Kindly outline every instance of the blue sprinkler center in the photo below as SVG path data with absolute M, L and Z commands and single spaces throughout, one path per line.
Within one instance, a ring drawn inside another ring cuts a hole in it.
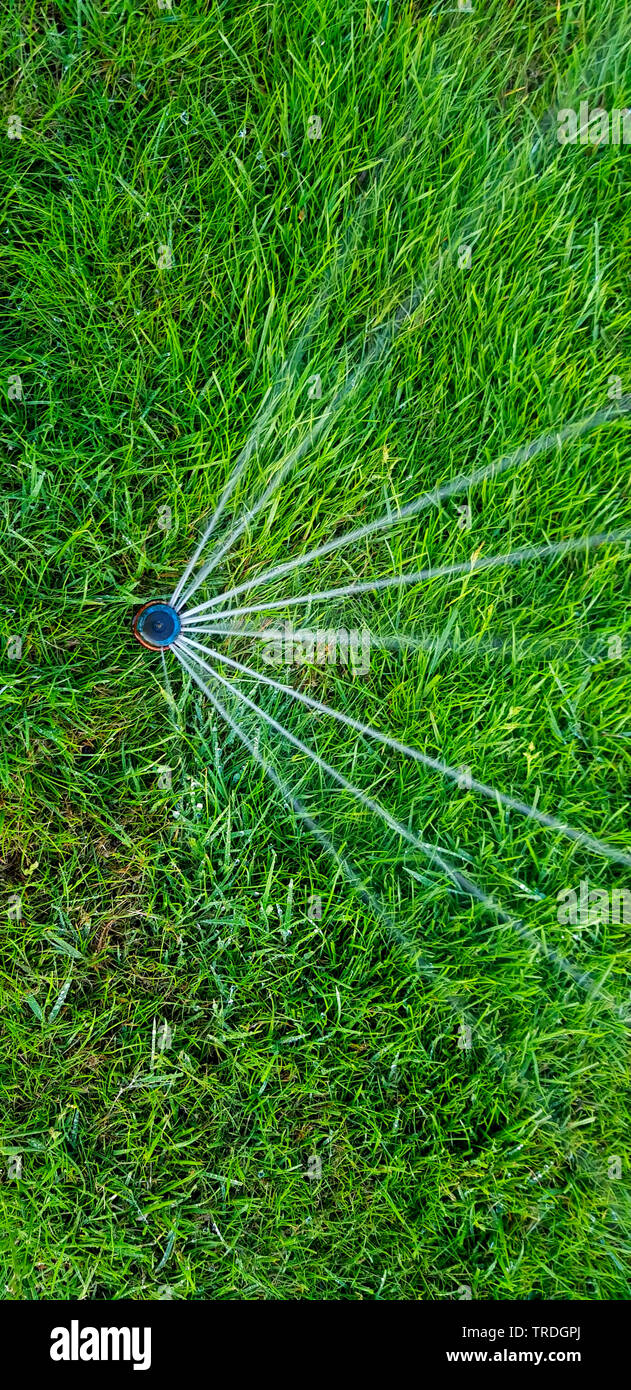
M 154 602 L 146 605 L 137 613 L 133 621 L 133 630 L 136 637 L 143 645 L 151 650 L 158 650 L 168 647 L 175 641 L 181 630 L 181 621 L 177 612 L 171 605 L 161 602 Z

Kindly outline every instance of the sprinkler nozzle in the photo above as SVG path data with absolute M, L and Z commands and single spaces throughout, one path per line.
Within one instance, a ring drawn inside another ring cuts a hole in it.
M 158 651 L 168 647 L 175 641 L 181 630 L 181 620 L 176 610 L 169 604 L 158 601 L 146 603 L 133 618 L 132 627 L 135 638 L 146 648 L 153 651 Z

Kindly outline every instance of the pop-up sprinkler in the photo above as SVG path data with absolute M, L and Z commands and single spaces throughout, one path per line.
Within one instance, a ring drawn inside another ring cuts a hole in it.
M 134 617 L 132 627 L 135 637 L 146 648 L 155 652 L 170 647 L 181 631 L 181 620 L 176 610 L 169 604 L 159 601 L 146 604 Z

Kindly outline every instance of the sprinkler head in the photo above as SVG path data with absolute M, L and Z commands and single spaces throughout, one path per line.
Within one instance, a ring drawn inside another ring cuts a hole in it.
M 181 620 L 176 610 L 167 603 L 157 601 L 148 603 L 135 615 L 132 625 L 133 632 L 138 641 L 146 648 L 153 651 L 165 649 L 173 643 L 181 631 Z

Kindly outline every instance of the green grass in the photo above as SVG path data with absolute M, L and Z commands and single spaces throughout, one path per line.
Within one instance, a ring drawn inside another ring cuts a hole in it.
M 6 1299 L 379 1299 L 522 1298 L 619 1299 L 628 1297 L 629 1223 L 625 1018 L 630 986 L 626 925 L 565 926 L 557 921 L 557 893 L 569 886 L 630 887 L 628 871 L 259 687 L 261 704 L 418 835 L 462 857 L 453 861 L 524 924 L 528 937 L 453 886 L 410 845 L 263 730 L 260 745 L 354 870 L 333 861 L 170 659 L 171 700 L 159 660 L 132 642 L 129 618 L 141 601 L 171 593 L 283 363 L 306 327 L 305 349 L 227 510 L 222 536 L 362 361 L 358 383 L 273 501 L 213 576 L 216 592 L 608 404 L 613 377 L 631 392 L 629 279 L 631 147 L 559 146 L 555 132 L 559 106 L 631 106 L 628 0 L 578 4 L 493 0 L 470 15 L 426 3 L 233 4 L 7 0 L 1 25 L 3 127 L 19 114 L 22 138 L 1 140 L 2 353 L 2 919 L 2 1274 Z M 442 650 L 373 651 L 368 676 L 293 667 L 286 678 L 360 719 L 629 852 L 629 550 L 619 546 L 285 613 L 299 623 L 443 636 Z M 458 498 L 254 594 L 255 600 L 631 525 L 628 422 L 622 418 L 470 491 L 471 530 L 459 526 Z M 568 978 L 552 953 L 601 984 L 600 992 Z M 254 645 L 242 638 L 226 650 L 262 670 Z M 422 302 L 383 335 L 414 286 Z M 308 398 L 308 378 L 319 373 L 323 399 Z M 321 117 L 322 139 L 305 136 L 313 113 Z M 472 246 L 470 270 L 458 268 L 461 244 Z M 457 1046 L 466 1019 L 473 1046 Z

